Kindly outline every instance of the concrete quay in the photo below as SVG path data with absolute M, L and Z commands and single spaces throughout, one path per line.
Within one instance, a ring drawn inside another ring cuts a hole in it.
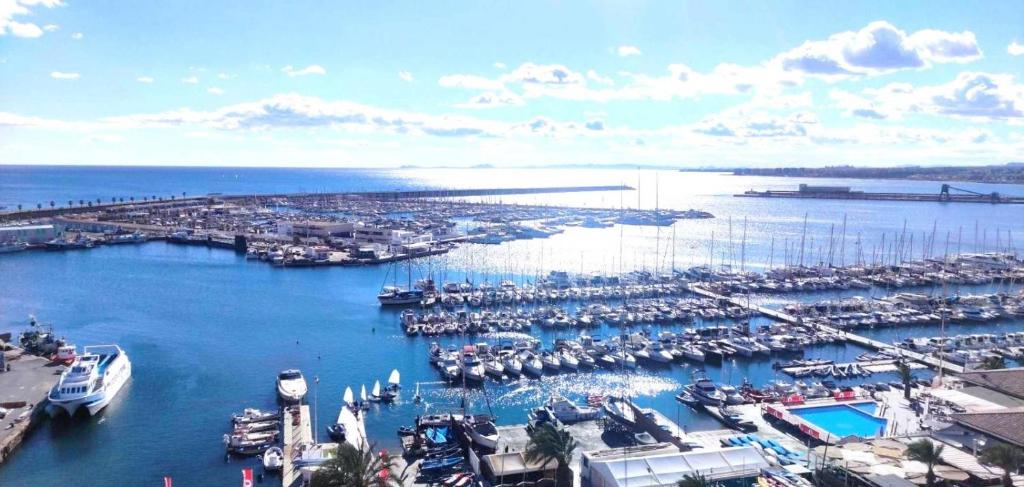
M 63 366 L 54 365 L 47 359 L 25 353 L 20 349 L 15 348 L 4 352 L 4 362 L 10 367 L 9 371 L 0 372 L 0 407 L 8 410 L 5 417 L 0 420 L 0 464 L 7 460 L 24 439 L 43 418 L 48 392 L 54 386 L 63 370 Z

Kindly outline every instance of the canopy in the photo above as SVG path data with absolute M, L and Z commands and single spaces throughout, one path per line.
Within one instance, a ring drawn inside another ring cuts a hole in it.
M 768 468 L 768 462 L 752 447 L 741 447 L 718 450 L 681 453 L 673 453 L 643 457 L 623 458 L 606 461 L 591 460 L 591 477 L 593 485 L 626 485 L 633 487 L 672 485 L 689 475 L 699 474 L 712 479 L 722 479 L 755 476 L 764 468 Z

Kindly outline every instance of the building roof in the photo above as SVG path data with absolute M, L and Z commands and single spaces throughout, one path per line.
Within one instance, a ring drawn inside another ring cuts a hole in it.
M 953 419 L 962 425 L 987 434 L 1004 441 L 1020 446 L 1024 446 L 1024 407 L 1017 407 L 994 411 L 957 414 L 953 415 Z
M 553 461 L 546 464 L 539 460 L 528 462 L 525 458 L 522 452 L 512 452 L 510 453 L 497 453 L 485 456 L 483 459 L 488 465 L 492 473 L 497 477 L 520 475 L 528 473 L 555 470 L 558 465 Z
M 763 468 L 768 468 L 768 464 L 761 455 L 751 446 L 725 449 L 656 455 L 652 456 L 627 458 L 605 461 L 591 461 L 591 477 L 600 476 L 604 485 L 627 485 L 631 487 L 638 487 L 672 485 L 689 475 L 699 474 L 711 479 L 723 479 L 756 476 Z
M 968 382 L 995 390 L 1024 400 L 1024 368 L 1018 367 L 1005 369 L 976 371 L 959 374 L 959 377 Z

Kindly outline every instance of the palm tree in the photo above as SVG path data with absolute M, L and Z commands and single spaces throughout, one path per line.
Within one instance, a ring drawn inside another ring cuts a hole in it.
M 37 209 L 41 209 L 42 208 L 42 204 L 41 203 L 37 203 Z
M 906 361 L 900 361 L 897 367 L 898 374 L 902 382 L 905 399 L 909 401 L 911 397 L 911 389 L 910 384 L 915 378 L 909 365 Z
M 322 464 L 312 477 L 310 487 L 383 487 L 402 486 L 405 478 L 404 473 L 400 475 L 395 472 L 396 467 L 391 457 L 382 451 L 378 456 L 374 454 L 375 445 L 371 445 L 368 449 L 358 449 L 347 443 L 341 443 L 338 448 L 337 456 Z
M 51 200 L 49 203 L 49 206 L 52 208 L 56 207 L 55 206 L 55 202 Z
M 82 199 L 81 198 L 78 202 L 79 206 L 81 206 L 85 205 L 85 201 Z
M 922 439 L 909 444 L 907 452 L 908 459 L 921 462 L 927 465 L 926 484 L 928 487 L 932 487 L 935 482 L 934 466 L 941 461 L 941 457 L 944 447 L 943 445 L 936 446 L 933 442 L 927 439 Z
M 130 196 L 129 199 L 130 202 L 134 202 L 135 200 L 134 196 Z
M 978 367 L 979 369 L 988 370 L 995 370 L 1002 369 L 1006 368 L 1006 364 L 1004 358 L 1001 356 L 993 355 L 985 358 L 982 362 Z
M 68 206 L 69 208 L 73 206 L 73 200 L 68 200 Z
M 17 207 L 20 212 L 22 209 L 23 204 L 22 206 L 22 204 L 18 204 Z
M 709 487 L 712 485 L 705 476 L 699 472 L 694 475 L 687 475 L 682 479 L 679 480 L 676 485 L 678 487 Z
M 542 461 L 545 468 L 552 461 L 557 462 L 557 470 L 556 477 L 558 485 L 572 485 L 572 470 L 568 467 L 577 444 L 573 437 L 566 431 L 557 429 L 554 425 L 547 423 L 531 432 L 527 443 L 524 458 L 529 462 Z
M 983 463 L 994 465 L 999 467 L 1005 471 L 1002 477 L 1002 485 L 1005 487 L 1013 487 L 1013 483 L 1011 477 L 1011 473 L 1017 472 L 1024 463 L 1024 452 L 1020 449 L 1008 444 L 996 444 L 983 451 L 980 458 Z

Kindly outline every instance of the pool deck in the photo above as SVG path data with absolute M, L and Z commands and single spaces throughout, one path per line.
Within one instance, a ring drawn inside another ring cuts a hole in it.
M 9 410 L 6 416 L 0 420 L 0 465 L 4 462 L 20 444 L 33 427 L 39 423 L 43 417 L 48 392 L 57 381 L 64 367 L 52 363 L 44 358 L 24 353 L 21 349 L 14 348 L 3 353 L 7 364 L 12 369 L 8 372 L 0 372 L 0 405 L 6 404 Z

